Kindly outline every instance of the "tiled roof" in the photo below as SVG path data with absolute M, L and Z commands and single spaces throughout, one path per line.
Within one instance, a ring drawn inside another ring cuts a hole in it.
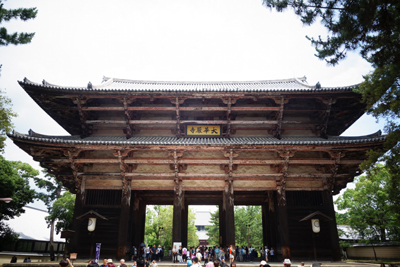
M 90 91 L 103 92 L 114 91 L 119 92 L 123 91 L 146 92 L 183 92 L 187 91 L 202 92 L 283 92 L 301 91 L 299 92 L 315 92 L 338 91 L 351 91 L 356 85 L 341 87 L 321 87 L 317 88 L 313 85 L 307 85 L 305 77 L 288 79 L 274 80 L 246 81 L 219 81 L 213 82 L 197 81 L 155 81 L 133 80 L 120 79 L 104 77 L 101 85 L 93 85 L 89 82 L 87 86 L 81 87 L 67 86 L 63 86 L 51 84 L 43 80 L 42 84 L 36 83 L 24 78 L 24 80 L 19 82 L 21 86 L 25 85 L 29 85 L 42 88 L 63 90 L 72 91 Z
M 11 138 L 49 143 L 70 144 L 104 145 L 219 145 L 223 146 L 230 145 L 320 145 L 343 144 L 351 144 L 364 143 L 381 142 L 386 140 L 385 136 L 380 136 L 380 132 L 369 136 L 349 137 L 332 136 L 326 139 L 319 137 L 284 137 L 280 140 L 274 137 L 243 137 L 221 138 L 190 138 L 182 137 L 182 138 L 162 136 L 152 136 L 146 137 L 144 136 L 132 137 L 128 139 L 122 136 L 92 136 L 84 138 L 80 138 L 79 136 L 50 136 L 37 134 L 32 131 L 27 135 L 13 131 L 9 136 Z

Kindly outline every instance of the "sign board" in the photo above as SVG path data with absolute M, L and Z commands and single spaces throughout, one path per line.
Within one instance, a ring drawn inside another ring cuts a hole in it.
M 72 260 L 76 260 L 77 258 L 77 253 L 70 253 L 70 259 Z
M 220 125 L 203 125 L 193 124 L 190 124 L 186 125 L 185 130 L 186 136 L 201 137 L 218 137 L 222 136 L 222 126 Z

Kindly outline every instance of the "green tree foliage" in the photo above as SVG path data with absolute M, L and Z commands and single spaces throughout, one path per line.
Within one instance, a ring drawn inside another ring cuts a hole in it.
M 69 230 L 72 224 L 75 201 L 75 195 L 67 191 L 59 198 L 54 202 L 51 211 L 49 212 L 49 216 L 46 217 L 46 221 L 50 227 L 52 222 L 56 222 L 55 226 L 57 235 L 61 231 L 65 230 Z
M 0 201 L 0 250 L 1 250 L 14 242 L 18 239 L 18 235 L 6 224 L 2 221 L 11 219 L 25 212 L 23 208 L 26 204 L 32 202 L 35 196 L 35 191 L 30 188 L 28 179 L 32 178 L 38 175 L 38 171 L 32 168 L 29 164 L 16 161 L 6 161 L 3 156 L 0 155 L 0 196 L 13 198 L 11 202 L 7 203 Z
M 4 8 L 4 1 L 0 0 L 0 23 L 8 22 L 13 19 L 19 19 L 25 21 L 35 18 L 37 14 L 38 10 L 35 8 L 29 8 L 7 9 Z M 0 46 L 6 46 L 10 44 L 16 45 L 21 44 L 25 44 L 30 43 L 35 34 L 36 33 L 16 32 L 12 33 L 8 33 L 7 29 L 4 27 L 0 27 Z
M 248 246 L 249 244 L 255 248 L 263 247 L 262 224 L 262 219 L 261 206 L 235 206 L 235 238 L 236 246 Z M 209 235 L 208 243 L 213 246 L 220 245 L 219 238 L 219 210 L 214 211 L 216 212 L 211 213 L 210 225 L 205 227 Z
M 42 200 L 46 205 L 49 213 L 51 213 L 53 206 L 54 201 L 60 197 L 63 187 L 61 182 L 57 181 L 56 176 L 48 172 L 48 170 L 44 168 L 43 173 L 46 174 L 44 178 L 34 177 L 35 184 L 41 189 L 46 190 L 41 192 L 36 192 L 36 198 Z M 55 261 L 54 246 L 54 235 L 55 221 L 50 222 L 50 249 L 49 249 L 51 261 Z
M 339 223 L 347 224 L 359 234 L 363 239 L 371 241 L 399 240 L 400 236 L 400 225 L 397 224 L 397 218 L 398 214 L 393 213 L 391 207 L 394 203 L 390 200 L 388 186 L 390 186 L 390 174 L 387 167 L 381 165 L 377 165 L 371 169 L 367 176 L 360 176 L 355 179 L 356 185 L 356 189 L 347 189 L 335 202 L 339 210 L 343 210 L 347 212 L 339 217 Z
M 55 175 L 49 173 L 47 169 L 44 169 L 42 172 L 45 174 L 44 178 L 36 177 L 34 177 L 34 181 L 36 185 L 39 188 L 44 190 L 44 191 L 36 193 L 36 197 L 41 200 L 45 203 L 49 211 L 52 209 L 52 203 L 57 199 L 60 197 L 61 191 L 63 188 L 61 181 L 57 181 Z
M 320 37 L 317 39 L 309 38 L 316 49 L 318 58 L 326 60 L 328 64 L 335 65 L 341 60 L 345 58 L 348 51 L 356 51 L 373 66 L 374 72 L 364 76 L 364 80 L 356 91 L 363 95 L 363 99 L 367 104 L 368 112 L 378 119 L 382 118 L 386 121 L 385 130 L 388 134 L 384 151 L 369 151 L 370 159 L 360 166 L 365 170 L 371 169 L 378 160 L 386 163 L 390 178 L 388 189 L 390 200 L 396 204 L 391 206 L 391 211 L 400 215 L 400 196 L 399 192 L 400 178 L 400 147 L 399 143 L 400 137 L 400 126 L 399 122 L 400 108 L 400 88 L 399 84 L 400 78 L 400 0 L 360 0 L 356 1 L 350 0 L 262 0 L 265 6 L 281 11 L 291 7 L 300 18 L 303 23 L 309 25 L 319 18 L 321 22 L 328 30 L 329 34 L 325 39 Z M 398 215 L 398 224 L 400 224 L 400 219 Z M 387 150 L 391 151 L 385 154 Z
M 146 213 L 145 236 L 145 243 L 151 245 L 157 245 L 165 246 L 166 250 L 170 249 L 172 246 L 172 236 L 173 214 L 173 206 L 164 206 L 158 205 L 151 208 L 147 209 Z M 188 246 L 197 246 L 199 242 L 196 232 L 195 221 L 195 214 L 192 209 L 189 209 L 188 220 Z
M 12 120 L 12 118 L 18 116 L 12 111 L 11 106 L 12 106 L 11 101 L 0 88 L 0 152 L 4 152 L 4 149 L 6 137 L 6 133 L 11 131 L 13 127 Z
M 263 233 L 262 224 L 262 217 L 261 206 L 245 206 L 241 207 L 235 207 L 235 238 L 237 246 L 246 246 L 250 245 L 255 248 L 263 247 L 263 238 L 262 231 Z
M 208 244 L 211 246 L 215 246 L 220 245 L 219 230 L 219 209 L 218 209 L 214 212 L 210 213 L 211 218 L 210 219 L 210 225 L 205 226 L 206 230 L 207 230 L 208 240 Z
M 19 235 L 12 230 L 8 225 L 1 221 L 0 222 L 0 251 L 7 250 L 10 245 L 15 244 L 18 240 Z
M 35 191 L 30 188 L 29 184 L 28 179 L 34 177 L 38 175 L 38 171 L 34 169 L 27 163 L 22 163 L 18 161 L 9 161 L 5 160 L 3 156 L 0 156 L 0 196 L 5 197 L 9 197 L 13 199 L 10 203 L 6 203 L 0 200 L 0 220 L 6 220 L 11 219 L 15 216 L 19 216 L 21 213 L 25 213 L 23 207 L 27 204 L 33 201 L 35 195 Z

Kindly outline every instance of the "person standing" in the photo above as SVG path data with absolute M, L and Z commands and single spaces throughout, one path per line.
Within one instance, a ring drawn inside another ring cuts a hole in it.
M 152 248 L 151 249 L 151 259 L 152 261 L 156 260 L 157 254 L 156 256 L 157 250 L 157 248 L 155 244 L 154 244 Z
M 268 259 L 269 254 L 269 250 L 267 246 L 265 246 L 264 254 L 265 256 L 265 260 L 268 264 L 269 258 Z
M 199 250 L 196 254 L 196 258 L 198 258 L 199 263 L 201 263 L 202 257 L 201 251 Z
M 176 245 L 175 244 L 172 250 L 172 259 L 173 263 L 177 263 L 178 249 Z
M 233 245 L 230 245 L 229 250 L 229 257 L 230 263 L 231 265 L 234 261 L 234 250 L 232 246 Z
M 120 265 L 117 267 L 128 267 L 125 263 L 125 259 L 121 259 L 120 261 Z
M 146 260 L 149 261 L 150 259 L 150 248 L 151 247 L 147 246 L 145 251 L 146 253 Z
M 187 248 L 184 246 L 182 249 L 182 259 L 184 263 L 186 263 L 187 257 Z
M 107 267 L 107 259 L 103 259 L 103 264 L 99 266 L 102 267 Z
M 107 266 L 110 267 L 115 267 L 115 265 L 113 263 L 112 259 L 108 259 L 107 262 Z
M 271 247 L 271 251 L 270 249 L 269 253 L 270 256 L 271 262 L 275 262 L 275 252 L 273 247 Z
M 200 266 L 199 261 L 197 257 L 196 256 L 193 260 L 193 262 L 192 267 L 201 267 L 201 264 Z
M 221 257 L 220 267 L 228 267 L 228 266 L 225 262 L 225 257 Z

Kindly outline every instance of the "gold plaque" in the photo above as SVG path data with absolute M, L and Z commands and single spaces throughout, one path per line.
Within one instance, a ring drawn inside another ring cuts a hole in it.
M 186 136 L 195 136 L 206 137 L 204 136 L 213 137 L 211 136 L 217 137 L 222 136 L 221 125 L 186 125 Z

